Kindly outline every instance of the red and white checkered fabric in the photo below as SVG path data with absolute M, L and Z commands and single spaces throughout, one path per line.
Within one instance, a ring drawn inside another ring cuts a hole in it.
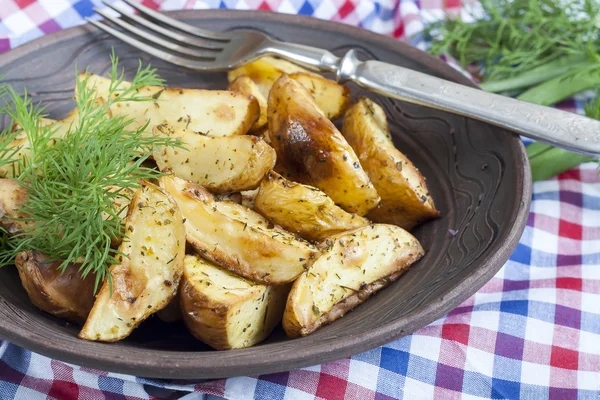
M 600 399 L 600 180 L 596 166 L 590 163 L 549 180 L 534 184 L 531 211 L 523 237 L 511 258 L 498 274 L 477 293 L 446 316 L 413 334 L 368 352 L 327 364 L 278 374 L 220 380 L 204 383 L 159 381 L 87 369 L 47 358 L 6 342 L 0 344 L 0 399 L 129 399 L 174 398 L 199 399 L 215 395 L 231 399 L 409 399 L 450 398 Z M 380 1 L 338 0 L 207 0 L 142 0 L 144 4 L 155 9 L 228 8 L 269 10 L 287 13 L 305 14 L 358 26 L 402 39 L 409 35 L 411 44 L 424 48 L 426 44 L 418 34 L 427 22 L 449 13 L 458 14 L 465 3 L 458 0 L 385 0 Z M 92 7 L 102 7 L 100 0 L 0 0 L 0 53 L 30 40 L 84 22 L 83 17 L 93 15 Z M 581 111 L 584 98 L 576 98 L 560 106 L 571 111 Z

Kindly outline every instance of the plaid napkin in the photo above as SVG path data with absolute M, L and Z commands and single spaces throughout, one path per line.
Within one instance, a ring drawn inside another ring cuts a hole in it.
M 476 294 L 447 315 L 415 333 L 376 349 L 339 361 L 284 373 L 184 384 L 92 370 L 50 359 L 3 341 L 0 346 L 0 399 L 139 399 L 164 398 L 209 399 L 214 395 L 230 399 L 409 399 L 448 398 L 600 399 L 600 178 L 595 164 L 587 164 L 552 179 L 534 184 L 531 211 L 525 232 L 515 252 L 499 273 Z M 333 0 L 206 0 L 142 0 L 143 4 L 156 9 L 207 8 L 257 9 L 308 15 L 355 25 L 397 38 L 412 37 L 411 44 L 424 48 L 426 44 L 418 34 L 427 21 L 443 16 L 444 12 L 459 14 L 463 5 L 460 0 L 389 0 L 385 1 Z M 93 15 L 92 7 L 102 5 L 96 0 L 0 0 L 0 53 L 43 35 L 84 22 L 83 17 Z M 562 105 L 566 109 L 580 113 L 585 97 L 578 97 Z

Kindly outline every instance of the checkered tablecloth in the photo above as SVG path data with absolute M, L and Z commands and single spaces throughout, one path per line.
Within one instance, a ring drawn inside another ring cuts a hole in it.
M 53 360 L 6 342 L 0 342 L 0 399 L 133 399 L 168 398 L 205 399 L 214 395 L 231 399 L 407 399 L 450 398 L 600 399 L 600 178 L 595 164 L 588 164 L 553 179 L 534 184 L 531 211 L 525 232 L 514 254 L 496 276 L 477 293 L 446 316 L 413 334 L 368 352 L 327 364 L 278 374 L 237 378 L 185 385 L 93 370 Z M 426 22 L 447 12 L 460 13 L 461 0 L 268 0 L 206 0 L 143 0 L 144 5 L 159 9 L 216 8 L 258 9 L 311 15 L 358 26 L 401 39 L 411 35 L 411 44 L 424 48 L 425 44 L 419 34 Z M 83 17 L 93 15 L 92 7 L 101 5 L 99 0 L 0 0 L 0 53 L 33 39 L 83 22 Z M 563 108 L 581 112 L 584 97 L 562 104 Z

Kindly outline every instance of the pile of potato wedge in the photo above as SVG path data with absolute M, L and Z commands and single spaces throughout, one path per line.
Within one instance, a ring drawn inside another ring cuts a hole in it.
M 113 116 L 125 115 L 142 125 L 149 119 L 152 134 L 180 138 L 184 148 L 168 147 L 154 149 L 151 158 L 165 175 L 154 181 L 142 181 L 126 210 L 123 240 L 115 244 L 123 255 L 119 264 L 111 266 L 112 292 L 107 282 L 93 294 L 93 277 L 81 278 L 74 263 L 62 274 L 37 251 L 21 252 L 15 261 L 23 285 L 34 305 L 51 314 L 83 325 L 78 337 L 86 340 L 112 342 L 126 338 L 141 322 L 153 314 L 168 322 L 183 320 L 192 335 L 216 349 L 245 348 L 263 341 L 280 322 L 290 338 L 306 335 L 339 318 L 398 277 L 425 254 L 422 246 L 408 231 L 420 223 L 439 216 L 421 173 L 393 144 L 383 109 L 367 97 L 352 101 L 348 87 L 280 59 L 266 57 L 228 73 L 228 91 L 147 87 L 140 91 L 153 97 L 153 102 L 119 102 L 110 111 Z M 18 217 L 18 204 L 23 201 L 22 187 L 12 182 L 9 168 L 0 171 L 0 222 L 11 234 L 23 228 L 12 217 Z M 95 86 L 99 99 L 108 94 L 108 79 L 90 74 L 89 84 Z M 66 120 L 47 122 L 67 127 L 76 110 Z M 332 121 L 344 117 L 341 132 Z M 28 150 L 22 138 L 18 138 L 22 153 Z M 57 141 L 66 129 L 57 129 Z

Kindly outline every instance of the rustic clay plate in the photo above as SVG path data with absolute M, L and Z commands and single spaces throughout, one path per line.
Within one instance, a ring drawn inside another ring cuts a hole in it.
M 354 96 L 365 95 L 373 98 L 386 109 L 395 143 L 423 172 L 442 217 L 417 228 L 414 233 L 427 251 L 427 255 L 399 280 L 338 321 L 304 338 L 287 341 L 280 328 L 263 344 L 244 350 L 214 351 L 192 338 L 181 324 L 167 325 L 151 317 L 126 340 L 112 344 L 86 342 L 75 337 L 79 328 L 38 310 L 30 303 L 13 267 L 0 269 L 0 336 L 33 351 L 61 360 L 99 369 L 150 377 L 193 379 L 263 374 L 327 362 L 371 349 L 413 332 L 442 316 L 474 293 L 500 269 L 516 246 L 525 225 L 530 203 L 530 175 L 526 154 L 518 137 L 502 129 L 454 115 L 373 95 L 352 87 Z M 71 101 L 76 67 L 98 73 L 105 73 L 110 65 L 109 56 L 112 46 L 128 71 L 134 71 L 139 58 L 154 65 L 171 86 L 198 88 L 226 88 L 225 74 L 203 74 L 191 72 L 160 62 L 88 26 L 82 26 L 45 37 L 0 56 L 0 73 L 6 74 L 5 81 L 21 91 L 26 87 L 35 100 L 47 104 L 50 117 L 63 117 L 73 105 Z M 283 40 L 319 45 L 341 55 L 350 48 L 360 48 L 364 57 L 385 61 L 469 85 L 463 76 L 440 61 L 399 41 L 345 25 L 303 17 L 268 13 L 219 11 L 175 11 L 172 16 L 209 29 L 256 28 Z

